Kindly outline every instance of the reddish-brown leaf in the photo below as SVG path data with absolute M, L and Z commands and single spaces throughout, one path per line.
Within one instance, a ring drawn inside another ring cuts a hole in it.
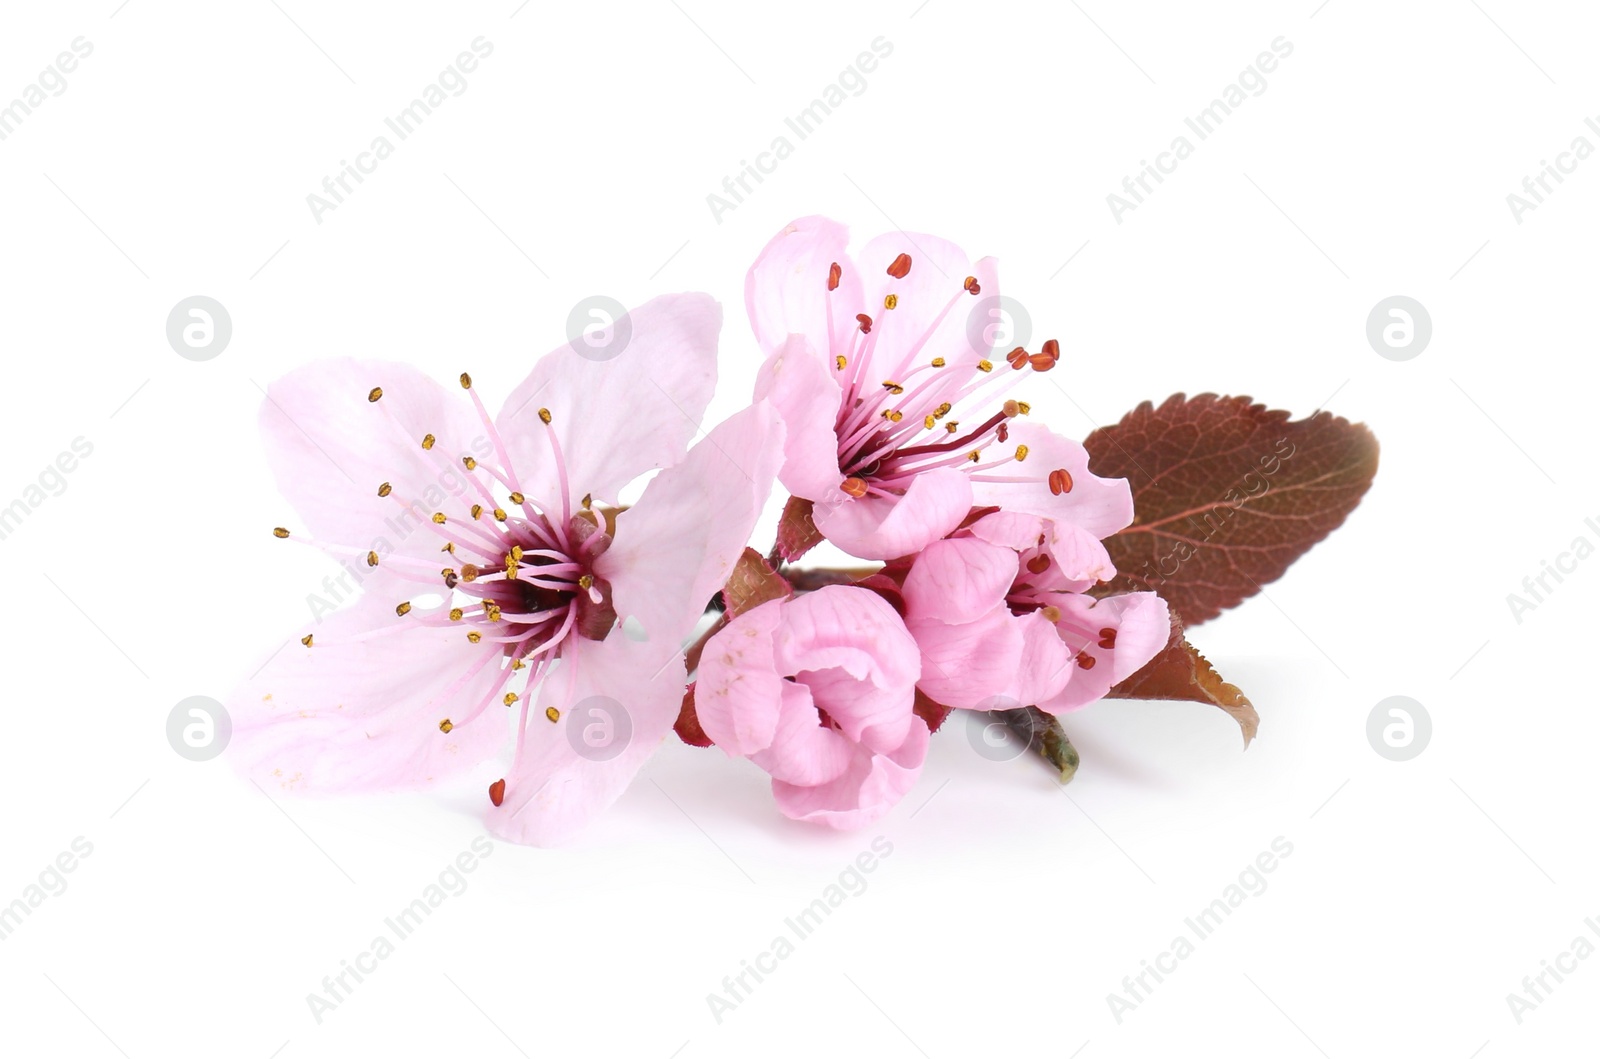
M 952 712 L 952 708 L 936 701 L 917 688 L 914 693 L 914 712 L 927 726 L 931 732 L 937 732 Z
M 775 572 L 756 550 L 747 546 L 722 590 L 727 615 L 736 617 L 768 601 L 785 598 L 792 594 L 789 582 Z
M 695 685 L 691 684 L 687 687 L 680 709 L 680 714 L 673 729 L 683 743 L 698 747 L 711 747 L 713 743 L 700 726 L 695 707 Z
M 795 562 L 825 539 L 817 529 L 812 517 L 813 501 L 791 496 L 784 508 L 778 528 L 777 541 L 779 555 L 787 562 Z
M 1108 697 L 1196 701 L 1219 707 L 1235 719 L 1241 727 L 1246 748 L 1254 737 L 1259 725 L 1259 717 L 1252 704 L 1237 687 L 1222 680 L 1206 659 L 1185 639 L 1183 625 L 1174 615 L 1167 646 L 1138 672 L 1111 690 Z
M 1287 412 L 1270 410 L 1246 397 L 1178 394 L 1156 407 L 1145 401 L 1114 426 L 1097 429 L 1085 441 L 1095 475 L 1128 478 L 1135 502 L 1134 524 L 1104 542 L 1120 573 L 1105 591 L 1151 589 L 1160 593 L 1188 626 L 1206 621 L 1259 591 L 1343 522 L 1369 488 L 1378 467 L 1378 444 L 1368 428 L 1324 412 L 1293 422 Z

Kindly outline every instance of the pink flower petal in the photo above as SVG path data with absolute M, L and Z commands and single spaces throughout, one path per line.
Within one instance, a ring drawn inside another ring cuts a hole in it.
M 797 676 L 848 739 L 874 746 L 900 744 L 907 726 L 915 721 L 908 708 L 910 690 L 921 671 L 917 647 L 895 610 L 875 593 L 846 586 L 832 586 L 786 601 L 783 611 L 784 621 L 775 638 L 775 660 L 779 673 Z
M 905 580 L 903 591 L 910 613 L 922 620 L 935 620 L 954 625 L 976 620 L 1003 602 L 1018 574 L 1018 552 L 970 538 L 936 541 L 925 548 L 916 559 Z
M 797 218 L 773 238 L 762 251 L 746 277 L 746 308 L 762 354 L 775 353 L 791 334 L 804 334 L 813 342 L 817 356 L 830 362 L 835 354 L 848 348 L 856 325 L 855 314 L 861 311 L 861 278 L 848 257 L 848 228 L 820 216 Z M 841 279 L 837 290 L 828 291 L 828 273 L 833 263 L 841 265 Z M 834 318 L 830 329 L 830 306 Z
M 843 477 L 838 466 L 838 442 L 833 427 L 843 393 L 825 363 L 809 347 L 804 335 L 791 335 L 761 367 L 755 389 L 755 400 L 769 400 L 782 417 L 785 425 L 784 464 L 779 478 L 793 496 L 833 504 L 847 499 L 839 490 Z
M 1101 540 L 1130 525 L 1134 514 L 1130 487 L 1125 479 L 1103 479 L 1089 473 L 1087 452 L 1080 443 L 1058 436 L 1042 425 L 1012 420 L 1009 431 L 1011 442 L 1029 447 L 1029 454 L 1025 462 L 1009 464 L 996 473 L 1027 478 L 1021 482 L 973 482 L 973 495 L 975 506 L 997 506 L 1007 511 L 1039 516 L 1059 523 L 1076 525 Z M 1055 468 L 1067 470 L 1073 482 L 1070 490 L 1060 495 L 1052 494 L 1047 480 Z
M 1019 579 L 1034 590 L 1082 592 L 1094 584 L 1115 577 L 1116 570 L 1103 544 L 1092 534 L 1078 526 L 1015 512 L 999 511 L 983 517 L 965 529 L 972 537 L 1019 551 L 1022 568 L 1028 571 Z M 1042 555 L 1048 557 L 1049 563 L 1041 572 L 1033 573 L 1028 563 Z
M 460 461 L 463 455 L 485 456 L 490 450 L 487 433 L 469 402 L 406 364 L 341 358 L 310 363 L 271 383 L 258 417 L 268 460 L 281 493 L 292 503 L 307 533 L 323 544 L 350 548 L 349 566 L 369 589 L 393 582 L 380 560 L 392 556 L 424 559 L 432 566 L 442 543 L 427 520 L 453 497 L 476 497 Z M 380 554 L 379 568 L 369 568 L 361 557 L 370 549 Z M 430 433 L 437 437 L 433 448 L 424 451 L 421 440 Z M 393 485 L 388 498 L 377 495 L 381 483 Z M 384 392 L 380 401 L 368 400 L 375 386 Z
M 1022 647 L 1014 677 L 1002 694 L 1022 705 L 1034 705 L 1051 699 L 1065 687 L 1076 671 L 1075 657 L 1056 629 L 1043 614 L 1036 611 L 1013 618 L 1013 622 L 1020 632 Z
M 516 771 L 507 776 L 503 802 L 488 813 L 488 829 L 509 841 L 546 847 L 564 841 L 617 800 L 672 727 L 681 706 L 685 677 L 683 663 L 653 644 L 636 643 L 617 633 L 600 642 L 576 637 L 563 648 L 561 668 L 542 683 Z M 562 713 L 556 723 L 549 723 L 542 715 L 550 705 Z
M 904 376 L 906 367 L 942 357 L 953 367 L 975 365 L 992 351 L 986 341 L 972 342 L 971 334 L 984 334 L 984 326 L 971 324 L 969 317 L 995 303 L 986 300 L 1000 295 L 996 260 L 988 257 L 974 264 L 958 245 L 931 234 L 890 232 L 872 239 L 856 257 L 862 274 L 864 308 L 852 310 L 872 316 L 878 336 L 872 363 L 872 379 Z M 904 278 L 894 279 L 888 272 L 889 265 L 903 252 L 911 258 L 910 270 Z M 964 280 L 970 275 L 980 282 L 980 293 L 976 298 L 964 291 Z M 885 309 L 885 298 L 892 293 L 897 298 L 894 310 Z M 963 373 L 954 372 L 951 379 L 961 378 Z M 907 354 L 921 343 L 914 356 Z
M 917 475 L 904 496 L 869 496 L 837 505 L 818 505 L 813 514 L 818 529 L 841 550 L 863 559 L 888 559 L 911 554 L 952 532 L 968 514 L 972 505 L 972 485 L 965 473 L 958 468 L 944 468 Z
M 370 594 L 357 604 L 295 634 L 314 636 L 310 649 L 290 640 L 228 703 L 234 731 L 228 751 L 235 767 L 267 788 L 322 791 L 392 789 L 421 786 L 485 760 L 506 743 L 508 730 L 503 707 L 493 705 L 470 724 L 465 721 L 467 710 L 494 692 L 501 673 L 490 644 L 471 645 L 459 627 L 434 628 L 420 625 L 421 609 L 397 618 L 392 602 Z M 451 717 L 459 721 L 447 735 L 440 730 L 440 722 Z
M 1048 600 L 1061 609 L 1064 618 L 1057 628 L 1068 649 L 1094 659 L 1092 668 L 1076 668 L 1061 692 L 1037 704 L 1041 710 L 1054 714 L 1076 709 L 1102 698 L 1112 687 L 1134 674 L 1164 647 L 1171 632 L 1167 604 L 1153 592 L 1134 592 L 1099 599 L 1067 593 L 1053 594 Z M 1098 641 L 1101 628 L 1115 630 L 1114 647 L 1107 649 Z
M 909 727 L 906 741 L 891 754 L 861 755 L 854 759 L 848 772 L 825 784 L 816 786 L 800 786 L 773 780 L 773 791 L 779 810 L 791 818 L 821 824 L 843 830 L 864 827 L 878 820 L 897 804 L 915 783 L 925 759 L 930 739 L 928 729 L 919 722 Z
M 914 687 L 920 669 L 917 648 L 894 609 L 875 594 L 856 587 L 832 586 L 793 599 L 769 602 L 733 620 L 709 642 L 702 658 L 696 690 L 696 709 L 707 735 L 731 753 L 745 755 L 771 775 L 780 809 L 790 816 L 840 827 L 858 826 L 877 818 L 897 801 L 914 780 L 927 750 L 928 729 L 912 711 Z
M 908 626 L 922 653 L 922 675 L 917 685 L 934 700 L 948 706 L 967 709 L 996 709 L 1020 704 L 1000 701 L 1016 679 L 1023 653 L 1023 627 L 1005 606 L 997 606 L 969 623 L 955 624 L 919 618 L 914 610 L 908 614 Z
M 681 460 L 711 398 L 717 375 L 716 356 L 722 309 L 704 293 L 660 296 L 628 312 L 624 318 L 632 333 L 626 345 L 608 359 L 590 359 L 565 344 L 545 355 L 510 396 L 496 422 L 508 450 L 520 488 L 531 499 L 559 510 L 561 500 L 558 475 L 548 434 L 552 427 L 561 447 L 568 478 L 568 502 L 574 509 L 585 494 L 613 504 L 621 488 L 650 470 L 670 466 Z M 551 412 L 551 428 L 541 422 L 540 409 Z
M 764 402 L 748 408 L 720 424 L 691 450 L 683 462 L 655 476 L 636 505 L 618 516 L 615 543 L 595 561 L 596 573 L 611 583 L 614 605 L 620 617 L 637 617 L 650 641 L 677 646 L 692 630 L 703 613 L 706 602 L 723 586 L 733 569 L 766 502 L 782 456 L 783 427 L 774 408 Z
M 695 712 L 704 733 L 730 756 L 748 756 L 770 747 L 777 731 L 782 694 L 791 686 L 775 668 L 773 637 L 783 619 L 783 600 L 772 600 L 740 615 L 709 641 L 700 661 L 695 688 Z M 804 695 L 809 706 L 809 692 Z
M 749 754 L 752 761 L 771 775 L 775 781 L 802 786 L 813 786 L 829 783 L 846 774 L 858 758 L 871 756 L 832 727 L 823 727 L 811 689 L 803 683 L 784 680 L 779 694 L 777 720 L 770 747 Z

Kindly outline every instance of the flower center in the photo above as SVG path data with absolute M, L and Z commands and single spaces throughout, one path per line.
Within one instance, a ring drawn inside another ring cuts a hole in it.
M 1031 354 L 1019 346 L 1006 357 L 1012 373 L 996 373 L 992 361 L 948 363 L 945 357 L 923 358 L 923 350 L 964 293 L 977 296 L 982 287 L 969 275 L 927 328 L 896 358 L 877 348 L 883 331 L 865 311 L 854 315 L 857 323 L 845 348 L 831 348 L 835 374 L 843 392 L 835 426 L 842 491 L 853 498 L 904 494 L 916 474 L 945 467 L 964 467 L 974 482 L 1034 482 L 1034 477 L 993 473 L 1028 456 L 1026 444 L 985 461 L 985 449 L 1008 443 L 1008 420 L 1031 411 L 1029 404 L 1003 397 L 1022 379 L 1016 371 L 1049 371 L 1060 359 L 1059 344 L 1053 339 L 1045 342 L 1040 353 Z M 1071 488 L 1070 474 L 1060 469 L 1047 471 L 1043 479 L 1057 496 Z M 913 267 L 910 255 L 902 252 L 886 270 L 893 280 L 903 280 Z M 866 375 L 870 365 L 892 363 L 892 376 L 878 381 Z M 902 305 L 902 292 L 890 291 L 883 299 L 882 312 L 893 312 Z M 827 290 L 836 291 L 843 272 L 840 264 L 830 265 Z M 834 336 L 832 299 L 828 301 L 829 335 Z M 961 426 L 967 416 L 977 419 L 976 425 Z
M 395 521 L 408 533 L 424 527 L 441 541 L 439 565 L 412 555 L 384 555 L 311 540 L 313 545 L 342 560 L 360 556 L 370 568 L 381 565 L 399 579 L 425 586 L 423 594 L 439 596 L 441 603 L 418 610 L 409 599 L 396 604 L 395 615 L 406 620 L 362 634 L 359 638 L 389 635 L 419 626 L 438 628 L 459 627 L 467 642 L 481 646 L 482 654 L 439 698 L 446 702 L 491 665 L 498 673 L 488 693 L 467 709 L 437 723 L 443 734 L 476 719 L 496 700 L 509 707 L 521 704 L 516 743 L 519 758 L 524 748 L 531 690 L 548 674 L 569 638 L 575 635 L 602 641 L 617 624 L 609 585 L 593 573 L 594 562 L 611 544 L 607 520 L 585 495 L 576 512 L 571 509 L 565 463 L 549 409 L 539 409 L 560 495 L 550 499 L 526 495 L 501 437 L 465 373 L 459 381 L 469 393 L 492 445 L 493 459 L 445 452 L 433 433 L 412 437 L 382 402 L 383 390 L 375 387 L 367 394 L 391 425 L 438 463 L 439 483 L 453 483 L 438 509 L 432 511 L 407 489 L 423 483 L 382 482 L 376 495 L 393 500 L 402 511 Z M 543 712 L 549 723 L 559 722 L 564 702 Z M 273 532 L 280 538 L 296 538 L 282 526 Z M 315 641 L 309 634 L 301 642 L 310 649 Z

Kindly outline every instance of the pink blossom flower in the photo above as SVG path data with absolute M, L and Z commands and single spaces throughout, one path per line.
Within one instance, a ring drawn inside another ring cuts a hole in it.
M 232 702 L 235 763 L 259 781 L 295 790 L 371 789 L 422 786 L 493 758 L 515 735 L 511 770 L 490 787 L 490 828 L 510 840 L 543 844 L 559 840 L 616 799 L 677 718 L 686 675 L 678 650 L 739 556 L 776 473 L 782 429 L 774 410 L 758 404 L 723 423 L 685 453 L 714 389 L 720 308 L 704 294 L 661 297 L 629 313 L 631 342 L 614 360 L 590 360 L 564 345 L 540 360 L 492 421 L 467 375 L 459 397 L 400 363 L 343 359 L 310 364 L 271 385 L 260 422 L 277 481 L 310 532 L 304 539 L 344 562 L 365 589 L 358 603 L 306 628 L 253 677 Z M 606 509 L 630 481 L 661 467 L 636 504 L 620 514 Z M 613 726 L 608 746 L 584 737 L 594 724 Z
M 741 615 L 710 640 L 702 656 L 695 689 L 695 707 L 702 730 L 730 756 L 745 756 L 769 773 L 779 810 L 789 817 L 846 829 L 870 824 L 892 808 L 916 780 L 926 755 L 930 732 L 913 710 L 919 667 L 917 647 L 893 608 L 870 590 L 835 585 L 791 599 L 769 601 Z
M 792 495 L 813 501 L 815 525 L 836 546 L 861 558 L 884 559 L 910 554 L 955 530 L 973 506 L 998 506 L 1078 525 L 1102 537 L 1126 525 L 1127 488 L 1088 475 L 1083 449 L 1038 425 L 1013 422 L 1030 407 L 1004 396 L 1029 370 L 1049 371 L 1060 357 L 1054 340 L 1034 354 L 1016 348 L 998 365 L 987 359 L 988 349 L 968 333 L 973 296 L 999 294 L 995 262 L 988 257 L 973 264 L 959 247 L 935 236 L 894 233 L 873 239 L 853 260 L 847 253 L 848 232 L 842 225 L 818 216 L 793 221 L 766 246 L 746 277 L 747 310 L 765 359 L 755 393 L 774 402 L 788 426 L 781 480 Z
M 1116 573 L 1104 548 L 1091 532 L 1032 516 L 997 511 L 982 517 L 953 537 L 928 546 L 910 563 L 902 587 L 907 626 L 923 654 L 922 692 L 943 705 L 969 709 L 998 709 L 1030 704 L 1054 715 L 1096 701 L 1154 657 L 1168 641 L 1169 622 L 1166 604 L 1154 592 L 1136 592 L 1096 599 L 1084 590 Z

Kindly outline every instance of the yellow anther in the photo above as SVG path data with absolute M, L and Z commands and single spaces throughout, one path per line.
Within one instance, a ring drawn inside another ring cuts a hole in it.
M 1029 451 L 1028 445 L 1021 444 L 1017 446 L 1015 454 L 1016 460 L 1020 462 L 1027 458 Z
M 435 436 L 431 434 L 426 434 L 422 440 L 421 447 L 425 450 L 430 450 L 434 447 L 435 441 Z
M 511 550 L 510 555 L 513 560 L 520 562 L 524 555 L 524 551 L 520 545 L 514 545 Z
M 941 357 L 936 357 L 931 362 L 931 366 L 935 368 L 943 368 L 946 364 L 945 358 Z
M 515 693 L 509 692 L 505 694 L 503 700 L 504 704 L 509 707 L 519 700 L 519 696 Z
M 980 461 L 980 452 L 977 450 L 973 450 L 967 454 L 967 459 L 975 463 Z
M 843 371 L 847 366 L 847 358 L 843 355 L 836 355 L 836 370 Z
M 381 497 L 388 497 L 392 491 L 391 483 L 385 482 L 378 486 L 377 495 Z
M 953 434 L 957 432 L 958 425 L 958 421 L 951 421 L 945 425 L 946 433 Z
M 468 641 L 475 644 L 480 642 L 482 638 L 480 633 L 476 631 L 469 631 L 467 635 Z
M 439 730 L 443 733 L 448 734 L 452 731 L 454 726 L 449 719 L 444 719 L 439 724 Z
M 412 608 L 412 604 L 409 602 L 403 602 L 395 608 L 397 616 L 404 616 L 409 613 Z
M 287 528 L 281 527 L 276 527 L 273 531 L 274 536 L 280 539 L 286 539 L 290 536 L 290 532 Z
M 993 365 L 989 360 L 985 359 L 979 361 L 977 365 L 977 369 L 982 372 L 988 372 L 992 371 Z
M 507 519 L 507 513 L 502 509 L 498 507 L 494 509 L 493 514 L 496 519 L 501 522 L 505 522 Z
M 469 583 L 475 581 L 479 574 L 479 570 L 477 566 L 473 564 L 464 564 L 461 569 L 460 574 L 461 578 Z
M 1027 415 L 1031 413 L 1031 405 L 1026 402 L 1017 402 L 1020 414 Z
M 591 510 L 592 506 L 592 494 L 585 494 L 581 501 L 581 507 L 585 510 Z
M 891 380 L 885 380 L 882 384 L 885 389 L 890 393 L 894 395 L 899 395 L 904 392 L 903 387 L 898 383 Z
M 520 492 L 514 492 L 508 495 L 512 503 L 519 505 L 524 504 L 525 500 L 524 494 Z
M 483 506 L 480 504 L 474 504 L 471 508 L 471 514 L 473 519 L 476 520 L 480 518 L 483 511 Z
M 432 517 L 432 521 L 436 524 L 441 525 L 445 524 L 447 520 L 445 515 L 441 512 L 435 512 Z
M 462 461 L 467 470 L 476 470 L 477 462 L 472 456 L 464 456 Z
M 953 406 L 950 402 L 946 402 L 941 404 L 935 413 L 937 417 L 942 418 L 952 410 Z
M 560 718 L 560 711 L 553 706 L 546 709 L 545 714 L 548 720 L 552 723 L 557 723 Z
M 1062 613 L 1058 607 L 1052 606 L 1046 606 L 1040 610 L 1046 620 L 1053 624 L 1061 621 Z
M 552 415 L 548 408 L 540 408 L 538 414 L 542 422 L 548 425 L 552 422 Z
M 383 391 L 381 387 L 375 387 L 370 390 L 368 397 L 369 402 L 376 403 L 383 395 Z
M 374 551 L 368 551 L 366 558 L 366 562 L 369 567 L 375 567 L 379 565 L 379 555 Z
M 470 375 L 464 372 L 460 375 L 459 380 L 463 389 L 470 389 L 472 385 L 472 381 Z
M 924 424 L 925 428 L 930 430 L 935 426 L 937 421 L 935 416 L 931 414 L 924 417 Z
M 313 645 L 313 634 L 308 634 L 301 638 L 301 643 L 308 648 Z
M 462 620 L 464 611 L 460 608 L 452 608 L 449 614 L 450 621 L 458 621 Z

